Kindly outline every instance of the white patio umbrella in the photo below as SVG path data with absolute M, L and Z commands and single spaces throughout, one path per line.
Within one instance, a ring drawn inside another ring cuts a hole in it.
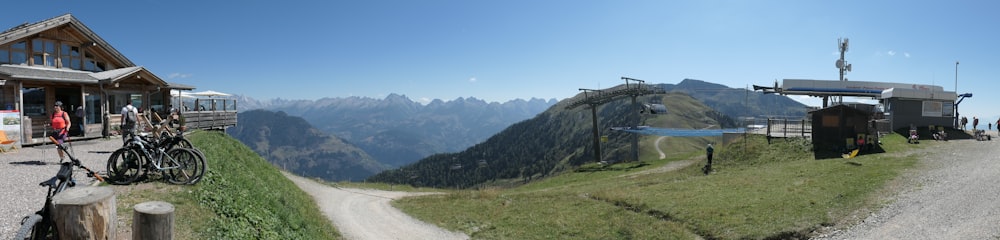
M 191 94 L 193 93 L 184 93 L 179 90 L 171 90 L 170 94 L 171 94 L 172 97 L 185 98 L 193 98 L 196 97 Z
M 225 97 L 232 96 L 232 94 L 224 93 L 211 90 L 206 90 L 206 91 L 190 93 L 190 95 L 198 96 L 213 97 Z

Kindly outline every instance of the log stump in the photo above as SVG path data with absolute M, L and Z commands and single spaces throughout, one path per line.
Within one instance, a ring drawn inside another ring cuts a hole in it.
M 81 186 L 66 189 L 53 197 L 53 218 L 58 235 L 60 239 L 116 239 L 117 216 L 116 209 L 116 198 L 112 187 L 101 187 Z
M 134 206 L 132 233 L 132 240 L 159 240 L 172 239 L 174 219 L 174 206 L 170 203 L 159 201 L 142 202 Z

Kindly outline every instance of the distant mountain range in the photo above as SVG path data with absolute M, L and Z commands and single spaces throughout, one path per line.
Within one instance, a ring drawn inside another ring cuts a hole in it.
M 246 97 L 239 97 L 239 110 L 260 109 L 285 112 L 289 115 L 301 117 L 317 128 L 352 143 L 365 151 L 378 161 L 393 167 L 405 165 L 435 153 L 459 151 L 482 141 L 514 123 L 528 119 L 557 103 L 555 99 L 546 100 L 534 98 L 529 100 L 518 99 L 502 103 L 485 101 L 474 98 L 460 98 L 450 101 L 434 100 L 426 105 L 415 102 L 403 95 L 391 94 L 383 99 L 378 99 L 363 97 L 325 98 L 317 100 L 288 100 L 278 99 L 262 101 Z
M 320 178 L 329 181 L 359 181 L 373 174 L 389 169 L 389 166 L 378 162 L 364 151 L 341 139 L 314 128 L 302 118 L 288 115 L 283 112 L 274 112 L 263 110 L 251 110 L 238 113 L 238 126 L 227 129 L 227 133 L 245 144 L 277 167 L 302 176 Z
M 304 175 L 336 180 L 358 180 L 386 169 L 401 167 L 402 171 L 388 172 L 369 178 L 373 180 L 406 183 L 414 181 L 399 179 L 433 175 L 456 166 L 475 166 L 488 161 L 493 173 L 480 173 L 476 176 L 466 176 L 465 181 L 420 178 L 420 184 L 438 186 L 464 186 L 489 180 L 516 178 L 526 179 L 567 170 L 593 159 L 588 149 L 590 134 L 590 113 L 579 108 L 571 110 L 562 109 L 568 102 L 578 100 L 582 95 L 561 101 L 536 99 L 489 103 L 475 98 L 460 98 L 449 101 L 435 100 L 425 105 L 413 101 L 403 95 L 391 94 L 383 99 L 362 97 L 326 98 L 315 100 L 291 100 L 277 99 L 262 101 L 238 95 L 240 114 L 237 132 L 229 131 L 233 135 L 266 157 L 277 165 L 307 168 L 310 173 Z M 736 117 L 805 116 L 805 106 L 785 96 L 769 95 L 693 79 L 685 79 L 677 84 L 656 84 L 670 93 L 659 97 L 646 96 L 640 101 L 666 104 L 669 115 L 644 119 L 658 126 L 689 128 L 710 126 L 736 127 L 746 123 L 737 122 Z M 599 108 L 603 128 L 628 125 L 621 116 L 629 111 L 628 104 L 615 102 Z M 604 157 L 622 158 L 624 140 L 612 137 Z M 315 151 L 328 146 L 314 146 L 315 142 L 336 147 L 336 151 L 326 150 Z M 296 139 L 299 135 L 321 140 L 306 142 Z M 326 166 L 316 165 L 322 161 L 336 161 Z M 296 131 L 287 128 L 312 129 L 307 131 Z M 247 111 L 251 109 L 260 109 L 268 111 Z M 272 129 L 289 129 L 276 132 Z

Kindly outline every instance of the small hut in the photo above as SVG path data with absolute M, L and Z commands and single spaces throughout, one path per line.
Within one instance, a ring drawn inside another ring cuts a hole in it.
M 868 123 L 871 117 L 871 113 L 845 105 L 838 105 L 810 112 L 812 117 L 812 141 L 814 148 L 814 155 L 819 159 L 834 157 L 838 157 L 845 151 L 857 148 L 858 138 L 864 139 L 866 145 L 870 143 L 877 145 L 872 141 L 877 141 L 875 136 L 871 136 L 872 131 Z

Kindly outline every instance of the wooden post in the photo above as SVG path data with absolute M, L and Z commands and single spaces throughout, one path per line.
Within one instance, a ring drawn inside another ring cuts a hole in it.
M 132 237 L 133 240 L 158 240 L 173 239 L 174 207 L 171 203 L 159 201 L 142 202 L 134 206 Z
M 116 239 L 117 218 L 116 207 L 116 201 L 114 190 L 110 187 L 98 187 L 81 186 L 66 189 L 53 197 L 53 218 L 60 239 Z

